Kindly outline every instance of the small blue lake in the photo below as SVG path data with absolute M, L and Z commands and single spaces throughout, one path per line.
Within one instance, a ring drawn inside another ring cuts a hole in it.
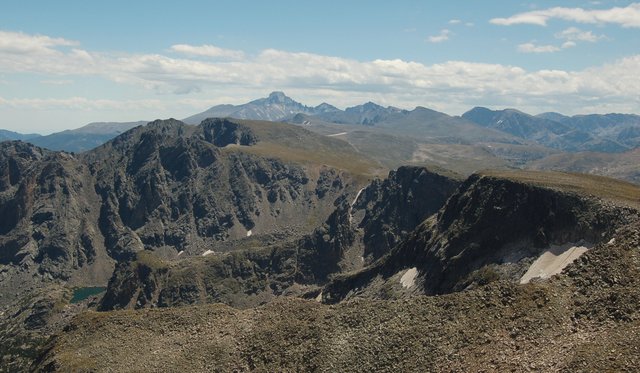
M 73 303 L 78 303 L 94 295 L 100 294 L 106 290 L 106 287 L 82 287 L 74 289 L 73 297 L 70 302 Z

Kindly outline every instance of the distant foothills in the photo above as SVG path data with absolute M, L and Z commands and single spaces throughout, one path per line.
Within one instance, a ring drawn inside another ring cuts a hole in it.
M 591 151 L 609 153 L 621 153 L 640 147 L 640 116 L 632 114 L 596 114 L 567 116 L 553 112 L 531 115 L 514 109 L 496 110 L 480 107 L 473 108 L 460 117 L 451 116 L 421 107 L 410 110 L 381 106 L 371 102 L 341 110 L 325 102 L 315 107 L 307 106 L 292 99 L 281 92 L 272 92 L 269 96 L 240 105 L 225 104 L 214 106 L 203 112 L 184 118 L 183 122 L 196 125 L 206 118 L 217 117 L 285 122 L 317 128 L 317 132 L 331 132 L 331 125 L 366 126 L 368 130 L 379 130 L 393 136 L 423 136 L 435 142 L 493 141 L 503 143 L 536 145 L 565 152 Z M 36 134 L 24 134 L 0 129 L 0 141 L 19 140 L 52 150 L 79 152 L 90 150 L 135 127 L 145 124 L 149 121 L 129 122 L 103 122 L 91 123 L 81 128 L 59 132 L 44 136 Z M 459 129 L 466 133 L 460 134 Z

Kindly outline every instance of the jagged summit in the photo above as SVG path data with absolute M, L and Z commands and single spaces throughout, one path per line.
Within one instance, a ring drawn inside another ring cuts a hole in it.
M 261 98 L 250 102 L 249 104 L 256 105 L 284 105 L 298 107 L 307 107 L 287 96 L 284 92 L 280 91 L 274 91 L 269 94 L 267 98 Z M 260 118 L 238 118 L 241 119 L 262 119 Z
M 323 102 L 314 108 L 314 110 L 318 113 L 324 113 L 340 111 L 340 109 L 336 108 L 336 107 L 325 102 Z
M 293 103 L 293 100 L 287 96 L 286 96 L 284 92 L 280 91 L 275 91 L 271 93 L 270 93 L 267 100 L 271 103 L 284 103 L 288 101 Z
M 299 113 L 307 114 L 311 114 L 315 113 L 314 108 L 306 106 L 288 97 L 284 92 L 278 91 L 274 91 L 265 98 L 261 98 L 242 105 L 221 105 L 215 106 L 203 112 L 184 119 L 184 123 L 194 124 L 198 124 L 203 120 L 207 118 L 220 117 L 230 117 L 238 119 L 247 119 L 277 121 Z
M 385 108 L 372 102 L 347 108 L 343 111 L 330 104 L 322 103 L 315 107 L 307 106 L 294 100 L 281 91 L 273 91 L 267 97 L 258 99 L 242 105 L 221 105 L 215 106 L 202 113 L 184 119 L 185 123 L 196 124 L 209 117 L 229 117 L 243 119 L 282 121 L 292 120 L 298 114 L 313 116 L 317 119 L 328 122 L 346 124 L 357 124 L 372 125 L 383 120 L 392 114 L 403 112 L 403 110 L 392 107 Z

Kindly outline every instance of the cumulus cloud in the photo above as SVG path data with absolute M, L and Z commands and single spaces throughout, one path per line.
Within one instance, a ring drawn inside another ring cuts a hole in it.
M 224 49 L 216 46 L 210 45 L 206 45 L 196 46 L 185 44 L 179 44 L 171 46 L 172 51 L 192 56 L 199 56 L 208 57 L 229 59 L 240 60 L 244 58 L 244 52 L 236 50 Z
M 570 27 L 560 32 L 555 34 L 555 38 L 571 41 L 575 41 L 596 42 L 600 40 L 606 37 L 602 35 L 596 35 L 591 31 L 584 31 L 578 28 L 574 27 Z
M 438 35 L 428 36 L 428 41 L 432 43 L 440 43 L 448 40 L 451 34 L 450 30 L 446 29 L 442 29 Z
M 557 7 L 541 10 L 537 10 L 516 14 L 510 17 L 504 18 L 494 18 L 489 21 L 493 24 L 507 26 L 521 24 L 529 24 L 542 26 L 546 26 L 549 19 L 560 19 L 573 22 L 588 24 L 615 24 L 629 28 L 640 28 L 640 3 L 633 3 L 625 7 L 614 7 L 609 9 L 595 10 L 589 10 L 581 8 L 575 8 Z
M 605 38 L 603 35 L 596 35 L 589 31 L 584 31 L 575 27 L 571 27 L 555 34 L 555 38 L 565 40 L 560 46 L 552 45 L 537 45 L 532 42 L 525 43 L 518 45 L 517 50 L 522 53 L 552 53 L 577 46 L 577 42 L 589 42 L 593 43 Z
M 0 30 L 0 51 L 4 54 L 12 53 L 17 54 L 42 53 L 46 54 L 55 53 L 55 47 L 66 47 L 78 45 L 78 42 L 69 40 L 62 38 L 54 38 L 42 35 L 31 35 L 19 32 L 4 31 Z

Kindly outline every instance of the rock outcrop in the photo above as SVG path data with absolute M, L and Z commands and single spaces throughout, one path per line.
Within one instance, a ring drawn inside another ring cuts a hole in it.
M 354 204 L 354 216 L 360 210 L 364 211 L 364 215 L 358 226 L 363 230 L 364 256 L 372 261 L 376 260 L 388 252 L 428 217 L 437 212 L 460 185 L 460 177 L 454 174 L 440 173 L 421 167 L 401 167 L 390 173 L 387 179 L 375 181 L 364 190 Z

